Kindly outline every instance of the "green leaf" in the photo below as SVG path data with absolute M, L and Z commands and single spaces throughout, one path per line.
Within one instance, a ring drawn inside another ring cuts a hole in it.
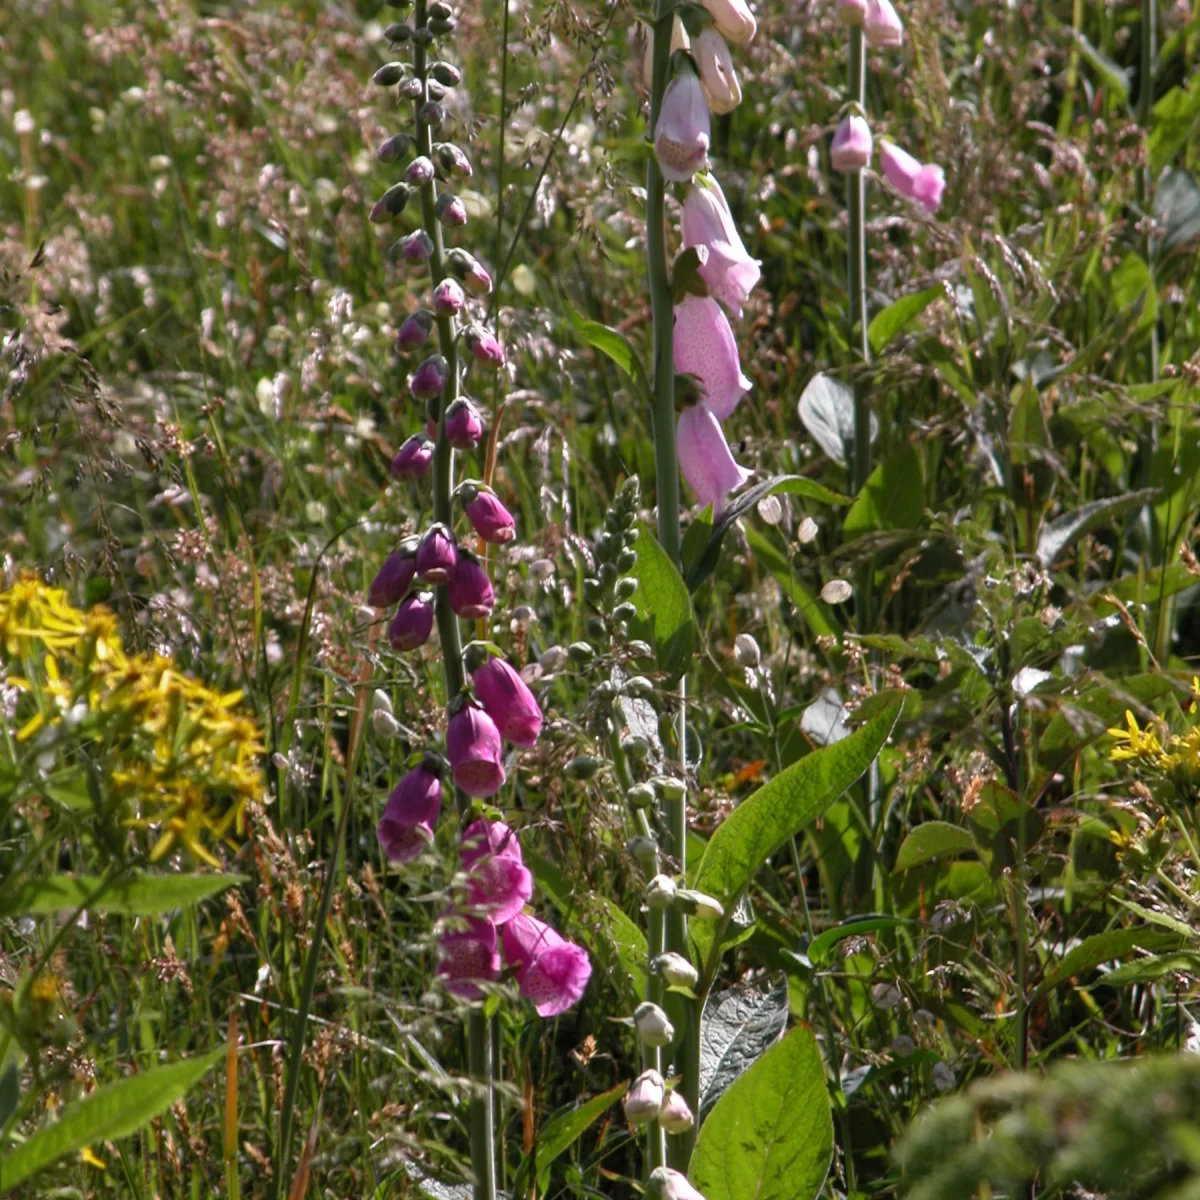
M 903 447 L 875 468 L 845 517 L 844 533 L 847 540 L 878 530 L 913 529 L 920 525 L 924 512 L 924 477 L 922 456 L 916 446 L 911 444 Z
M 726 907 L 727 919 L 734 903 L 764 863 L 788 841 L 818 817 L 868 770 L 893 730 L 901 705 L 894 702 L 886 711 L 843 740 L 815 751 L 782 772 L 735 808 L 713 834 L 695 876 L 694 889 L 716 897 Z M 705 951 L 713 936 L 705 922 L 691 922 L 694 938 Z
M 30 881 L 0 898 L 0 915 L 44 915 L 64 910 L 73 910 L 85 904 L 91 911 L 127 915 L 152 915 L 179 909 L 206 899 L 242 882 L 245 876 L 230 874 L 203 874 L 165 875 L 143 875 L 114 883 L 100 892 L 101 878 L 93 876 L 56 875 Z
M 1163 930 L 1156 931 L 1143 928 L 1113 930 L 1090 936 L 1071 950 L 1048 971 L 1032 995 L 1031 1000 L 1037 998 L 1071 977 L 1088 971 L 1105 962 L 1123 957 L 1138 949 L 1149 951 L 1179 946 L 1180 938 L 1175 933 Z
M 62 1117 L 37 1131 L 21 1144 L 6 1150 L 0 1162 L 0 1193 L 6 1192 L 48 1165 L 99 1140 L 117 1139 L 134 1132 L 175 1103 L 214 1066 L 226 1056 L 225 1047 L 209 1054 L 156 1068 L 102 1087 L 84 1100 L 67 1108 Z
M 640 584 L 633 601 L 639 612 L 651 625 L 658 664 L 671 680 L 676 680 L 685 672 L 696 643 L 696 629 L 688 589 L 672 562 L 655 537 L 643 528 L 635 545 L 638 557 L 634 572 Z
M 1156 488 L 1147 488 L 1121 496 L 1111 497 L 1091 502 L 1061 515 L 1043 526 L 1037 541 L 1036 556 L 1043 567 L 1049 568 L 1061 553 L 1087 532 L 1128 511 L 1139 508 L 1153 500 L 1159 494 Z
M 1111 297 L 1118 310 L 1133 310 L 1138 304 L 1136 328 L 1145 330 L 1154 323 L 1157 311 L 1157 297 L 1151 272 L 1145 261 L 1135 252 L 1131 251 L 1125 255 L 1112 274 L 1110 284 Z
M 931 303 L 945 295 L 944 289 L 938 285 L 900 298 L 878 313 L 869 324 L 868 335 L 872 352 L 877 355 L 899 334 L 905 330 Z
M 690 560 L 686 543 L 682 554 L 689 590 L 694 592 L 717 567 L 722 539 L 735 522 L 767 496 L 783 494 L 797 495 L 821 503 L 833 505 L 851 504 L 851 500 L 803 476 L 789 475 L 769 479 L 738 495 L 722 512 L 712 525 L 711 533 L 701 553 Z
M 829 458 L 841 466 L 846 466 L 848 451 L 852 458 L 855 435 L 853 391 L 844 384 L 819 372 L 807 385 L 798 403 L 798 413 L 806 429 Z M 879 424 L 873 413 L 870 419 L 870 440 L 874 442 Z
M 689 524 L 683 538 L 680 557 L 685 579 L 688 583 L 689 590 L 694 591 L 697 585 L 692 583 L 693 574 L 705 553 L 712 534 L 714 522 L 713 506 L 710 504 Z
M 1152 209 L 1157 231 L 1152 243 L 1152 252 L 1169 254 L 1187 245 L 1200 235 L 1200 190 L 1187 170 L 1172 169 L 1165 172 L 1160 179 L 1153 200 Z
M 1116 968 L 1097 979 L 1092 986 L 1098 987 L 1103 986 L 1120 987 L 1154 981 L 1171 972 L 1179 972 L 1192 976 L 1200 973 L 1200 951 L 1180 951 L 1176 953 L 1139 959 Z
M 822 965 L 828 961 L 835 946 L 847 938 L 859 936 L 868 933 L 914 923 L 908 919 L 885 915 L 866 914 L 851 918 L 821 933 L 810 944 L 807 952 L 809 960 L 816 966 Z
M 829 608 L 796 577 L 787 558 L 756 530 L 747 528 L 746 535 L 748 543 L 759 564 L 775 578 L 784 593 L 803 617 L 816 637 L 829 636 L 838 636 L 840 630 Z
M 1101 77 L 1105 84 L 1117 94 L 1122 101 L 1127 100 L 1129 95 L 1129 79 L 1126 71 L 1096 48 L 1092 44 L 1085 35 L 1077 31 L 1072 31 L 1082 56 Z
M 1188 88 L 1173 87 L 1154 104 L 1152 129 L 1148 142 L 1148 150 L 1151 176 L 1157 178 L 1175 156 L 1189 141 L 1200 114 L 1200 87 L 1194 79 Z
M 898 851 L 895 866 L 896 871 L 907 870 L 936 858 L 975 850 L 975 844 L 969 830 L 940 821 L 929 821 L 920 825 L 907 836 Z
M 703 1010 L 700 1038 L 700 1114 L 702 1118 L 735 1081 L 756 1061 L 767 1048 L 777 1042 L 786 1030 L 789 1012 L 789 995 L 786 975 L 780 975 L 769 989 L 764 990 L 754 984 L 733 986 L 721 993 L 709 996 Z
M 699 1134 L 688 1171 L 691 1182 L 709 1200 L 814 1200 L 822 1189 L 833 1154 L 833 1129 L 824 1067 L 813 1032 L 802 1025 L 764 1053 L 753 1066 L 737 1079 L 712 1109 Z
M 535 1155 L 523 1158 L 513 1183 L 512 1196 L 523 1196 L 527 1194 L 532 1173 L 536 1165 L 539 1176 L 560 1156 L 626 1092 L 629 1083 L 621 1082 L 608 1090 L 578 1105 L 559 1112 L 541 1127 L 535 1141 Z M 544 1185 L 539 1187 L 539 1192 L 545 1192 Z
M 606 355 L 627 375 L 635 381 L 645 395 L 649 392 L 646 373 L 638 356 L 629 341 L 618 331 L 599 322 L 586 318 L 568 305 L 568 315 L 573 327 L 583 340 Z

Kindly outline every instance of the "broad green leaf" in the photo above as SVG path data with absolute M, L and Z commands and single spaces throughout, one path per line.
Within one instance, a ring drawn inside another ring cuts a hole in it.
M 1194 78 L 1188 88 L 1173 87 L 1154 104 L 1152 128 L 1148 143 L 1151 176 L 1157 178 L 1175 156 L 1189 141 L 1200 117 L 1200 85 Z
M 910 444 L 904 446 L 875 468 L 845 517 L 844 533 L 847 540 L 878 530 L 913 529 L 920 524 L 924 511 L 924 477 L 922 456 L 916 446 Z
M 1049 969 L 1031 997 L 1035 999 L 1073 976 L 1092 970 L 1104 962 L 1122 958 L 1138 949 L 1148 951 L 1178 947 L 1181 938 L 1171 931 L 1134 928 L 1107 931 L 1086 938 Z
M 975 850 L 975 844 L 969 830 L 941 821 L 925 821 L 906 837 L 897 854 L 895 869 L 899 871 L 910 869 L 936 858 Z
M 1157 296 L 1150 270 L 1145 261 L 1135 252 L 1131 251 L 1126 254 L 1112 274 L 1110 285 L 1113 302 L 1119 310 L 1132 309 L 1139 305 L 1136 328 L 1145 329 L 1154 323 L 1157 310 Z
M 807 951 L 809 960 L 816 966 L 820 966 L 828 961 L 835 946 L 845 939 L 877 931 L 895 928 L 902 925 L 912 924 L 911 920 L 887 915 L 868 914 L 851 918 L 819 934 L 810 944 Z
M 572 326 L 585 342 L 602 352 L 636 382 L 643 392 L 648 392 L 647 377 L 640 360 L 629 341 L 618 331 L 599 322 L 585 318 L 572 308 L 568 307 L 568 313 Z
M 1118 967 L 1098 978 L 1092 986 L 1098 987 L 1102 986 L 1119 987 L 1158 980 L 1168 973 L 1177 972 L 1192 976 L 1200 973 L 1200 951 L 1180 951 L 1175 953 L 1139 959 Z
M 786 1029 L 789 1012 L 787 977 L 780 975 L 771 987 L 765 990 L 753 984 L 734 986 L 718 994 L 709 996 L 704 1006 L 700 1038 L 700 1113 L 701 1119 L 739 1076 L 751 1066 L 767 1048 L 777 1042 Z
M 1157 231 L 1152 246 L 1154 253 L 1164 252 L 1169 254 L 1189 244 L 1200 235 L 1200 191 L 1191 175 L 1183 169 L 1172 169 L 1165 172 L 1160 179 L 1154 196 L 1152 209 Z
M 691 521 L 684 535 L 681 547 L 681 562 L 685 579 L 688 583 L 690 590 L 694 591 L 696 586 L 692 581 L 693 574 L 705 552 L 711 537 L 714 523 L 713 505 L 709 505 Z
M 1114 518 L 1148 503 L 1158 494 L 1154 487 L 1091 502 L 1061 515 L 1043 526 L 1037 541 L 1036 556 L 1043 567 L 1050 567 L 1059 555 L 1083 535 Z
M 1130 911 L 1152 923 L 1160 925 L 1175 932 L 1185 939 L 1194 939 L 1199 932 L 1185 922 L 1166 913 L 1149 909 L 1135 902 L 1120 898 L 1116 901 Z
M 828 607 L 796 577 L 787 558 L 756 530 L 746 529 L 747 541 L 756 559 L 777 581 L 784 593 L 796 608 L 809 626 L 814 636 L 837 636 L 840 630 Z
M 101 878 L 92 876 L 56 875 L 30 881 L 0 898 L 0 915 L 41 915 L 78 908 L 86 903 L 91 911 L 128 915 L 153 915 L 179 909 L 206 899 L 242 882 L 245 876 L 229 874 L 201 874 L 165 875 L 142 875 L 115 883 L 100 891 Z
M 798 413 L 805 428 L 829 458 L 840 465 L 846 466 L 848 450 L 852 454 L 855 437 L 853 392 L 844 384 L 819 372 L 807 384 L 798 404 Z M 870 419 L 870 440 L 874 442 L 879 424 L 873 413 Z
M 68 1107 L 59 1119 L 38 1130 L 20 1145 L 6 1149 L 0 1161 L 0 1193 L 5 1193 L 45 1167 L 99 1140 L 118 1139 L 136 1131 L 178 1100 L 226 1055 L 222 1048 L 209 1054 L 156 1068 L 102 1087 L 82 1101 Z
M 639 612 L 651 625 L 658 664 L 671 680 L 677 679 L 685 672 L 695 647 L 696 629 L 688 590 L 674 565 L 655 537 L 643 528 L 635 545 L 638 557 L 634 572 L 639 584 L 633 600 Z
M 833 1129 L 824 1067 L 814 1034 L 807 1026 L 799 1026 L 766 1052 L 720 1098 L 701 1127 L 688 1171 L 691 1182 L 709 1200 L 815 1200 L 822 1189 L 833 1154 Z
M 873 354 L 879 354 L 896 336 L 902 332 L 932 303 L 946 294 L 939 285 L 900 298 L 878 313 L 870 322 L 868 332 L 869 340 Z

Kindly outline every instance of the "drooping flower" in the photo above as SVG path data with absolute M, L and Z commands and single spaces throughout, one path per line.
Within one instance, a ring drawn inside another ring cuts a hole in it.
M 542 712 L 534 695 L 517 671 L 503 658 L 489 655 L 472 674 L 472 680 L 477 696 L 495 723 L 502 736 L 517 746 L 530 747 L 536 744 L 543 722 Z
M 651 968 L 660 975 L 667 986 L 693 988 L 697 984 L 699 976 L 697 969 L 684 957 L 676 952 L 666 952 L 655 957 L 651 964 Z
M 442 791 L 440 776 L 429 763 L 422 763 L 406 773 L 391 793 L 377 828 L 377 835 L 384 851 L 391 862 L 400 863 L 411 861 L 432 843 L 436 821 L 440 812 Z
M 472 500 L 464 505 L 464 511 L 476 532 L 484 541 L 493 544 L 505 544 L 515 537 L 515 523 L 511 513 L 493 492 L 480 489 Z
M 463 333 L 464 342 L 477 363 L 492 370 L 498 370 L 505 365 L 505 354 L 502 344 L 488 329 L 476 324 L 465 326 Z
M 703 0 L 704 6 L 710 14 L 718 31 L 729 41 L 739 45 L 747 45 L 756 34 L 756 21 L 745 0 Z
M 475 620 L 489 616 L 495 602 L 494 588 L 486 572 L 476 557 L 468 551 L 460 549 L 454 569 L 447 584 L 447 593 L 451 609 L 462 619 Z
M 654 151 L 664 178 L 674 182 L 685 182 L 706 165 L 711 131 L 709 112 L 700 79 L 689 66 L 682 66 L 666 87 L 654 135 Z
M 647 1000 L 639 1005 L 634 1014 L 634 1025 L 639 1041 L 645 1046 L 658 1047 L 669 1045 L 675 1034 L 674 1027 L 664 1010 L 658 1005 Z
M 371 583 L 368 593 L 368 603 L 377 608 L 385 608 L 397 603 L 405 596 L 414 577 L 416 568 L 415 547 L 410 544 L 390 554 Z
M 705 1200 L 704 1196 L 692 1186 L 684 1174 L 669 1167 L 662 1166 L 654 1169 L 650 1176 L 648 1194 L 653 1200 Z
M 665 1084 L 662 1076 L 656 1069 L 650 1068 L 641 1073 L 631 1084 L 622 1101 L 626 1119 L 631 1125 L 640 1126 L 659 1118 L 665 1098 Z
M 695 1121 L 694 1116 L 682 1092 L 676 1089 L 671 1091 L 664 1102 L 658 1119 L 664 1130 L 671 1134 L 683 1133 L 693 1128 Z
M 435 454 L 435 443 L 423 433 L 417 433 L 409 437 L 403 444 L 391 463 L 390 472 L 394 477 L 415 479 L 422 478 L 427 474 Z
M 880 156 L 883 172 L 893 187 L 904 196 L 919 203 L 932 215 L 940 206 L 945 186 L 944 170 L 938 165 L 921 163 L 911 155 L 893 143 L 885 142 L 881 144 Z
M 467 827 L 462 837 L 462 861 L 468 872 L 466 905 L 472 913 L 483 916 L 498 925 L 514 918 L 533 895 L 533 877 L 523 862 L 519 844 L 511 830 L 503 823 L 480 820 Z
M 459 397 L 452 402 L 446 413 L 445 425 L 447 438 L 451 446 L 459 450 L 473 449 L 479 444 L 483 433 L 483 423 L 480 413 L 471 400 L 465 397 Z
M 450 912 L 445 916 L 446 928 L 439 938 L 439 960 L 437 975 L 451 994 L 468 1001 L 478 1001 L 484 994 L 480 984 L 494 981 L 499 977 L 501 963 L 497 948 L 497 934 L 495 925 L 489 920 Z
M 708 27 L 701 31 L 694 44 L 693 51 L 699 70 L 701 82 L 710 112 L 718 114 L 725 114 L 733 111 L 741 103 L 742 93 L 730 50 L 721 34 L 714 27 Z
M 418 229 L 412 233 L 404 236 L 396 242 L 392 248 L 393 257 L 399 256 L 403 261 L 411 266 L 419 266 L 429 261 L 433 251 L 433 241 L 424 229 Z
M 872 48 L 898 48 L 903 42 L 903 24 L 890 0 L 869 0 L 863 24 L 865 40 Z
M 868 5 L 867 0 L 838 0 L 837 9 L 839 19 L 847 26 L 862 25 L 866 16 Z
M 704 402 L 719 421 L 731 417 L 741 397 L 753 386 L 741 371 L 736 343 L 727 317 L 715 299 L 688 294 L 674 310 L 674 351 L 676 372 L 696 376 L 704 391 Z
M 466 207 L 461 199 L 449 192 L 443 191 L 438 198 L 435 211 L 439 221 L 449 227 L 464 227 L 468 221 L 468 215 Z
M 704 187 L 696 183 L 690 188 L 684 203 L 681 226 L 683 247 L 703 246 L 707 248 L 707 257 L 698 272 L 714 297 L 724 303 L 737 319 L 742 316 L 742 306 L 761 277 L 760 263 L 747 252 L 734 222 L 726 199 L 715 179 L 709 176 Z
M 434 610 L 432 593 L 423 591 L 410 594 L 401 604 L 388 627 L 388 635 L 391 646 L 398 651 L 410 651 L 424 644 L 431 634 L 434 620 Z
M 434 290 L 433 297 L 434 311 L 437 316 L 456 316 L 465 306 L 466 298 L 463 286 L 453 279 L 447 278 L 441 281 Z
M 719 422 L 706 403 L 698 403 L 684 409 L 680 414 L 677 427 L 677 453 L 682 473 L 696 495 L 698 503 L 703 507 L 712 504 L 716 513 L 724 507 L 726 495 L 749 479 L 751 472 L 741 467 L 733 457 Z
M 409 384 L 412 395 L 419 400 L 435 399 L 441 395 L 448 379 L 449 367 L 447 360 L 440 354 L 435 354 L 423 361 L 411 377 Z
M 404 320 L 397 335 L 395 345 L 398 353 L 409 353 L 423 346 L 431 335 L 434 323 L 434 315 L 428 309 L 419 309 Z
M 503 926 L 501 932 L 505 959 L 516 969 L 516 977 L 522 996 L 532 1001 L 538 1014 L 544 1017 L 554 1016 L 566 1011 L 581 998 L 591 974 L 591 963 L 585 950 L 563 938 L 550 927 L 533 916 L 521 912 Z
M 841 121 L 834 135 L 831 146 L 831 160 L 833 168 L 842 173 L 862 170 L 869 165 L 873 148 L 873 141 L 869 125 L 863 117 L 857 114 L 850 114 Z
M 485 711 L 475 703 L 467 702 L 450 718 L 446 738 L 447 756 L 450 762 L 455 783 L 468 795 L 477 798 L 487 798 L 496 794 L 505 781 L 506 775 L 504 767 L 501 737 L 494 723 Z
M 429 584 L 443 584 L 448 581 L 456 565 L 457 549 L 454 537 L 444 525 L 434 524 L 423 535 L 417 548 L 415 564 L 416 573 L 420 579 Z

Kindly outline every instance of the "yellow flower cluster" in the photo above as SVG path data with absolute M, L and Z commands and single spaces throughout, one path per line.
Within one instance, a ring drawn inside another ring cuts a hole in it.
M 1168 774 L 1182 774 L 1193 780 L 1200 778 L 1200 724 L 1193 724 L 1181 734 L 1168 734 L 1149 725 L 1141 729 L 1132 711 L 1125 712 L 1125 727 L 1110 728 L 1107 732 L 1115 741 L 1109 753 L 1110 762 L 1136 761 Z M 1200 679 L 1193 679 L 1192 690 L 1194 699 L 1200 700 Z
M 204 841 L 228 837 L 231 830 L 241 831 L 245 803 L 263 795 L 260 761 L 264 748 L 256 721 L 235 711 L 242 693 L 222 694 L 179 672 L 168 657 L 125 653 L 113 614 L 100 606 L 85 612 L 71 606 L 64 590 L 47 586 L 34 575 L 24 574 L 0 596 L 0 662 L 6 687 L 17 688 L 27 711 L 15 734 L 16 743 L 26 743 L 48 727 L 61 726 L 76 732 L 100 774 L 106 801 L 120 805 L 126 824 L 156 832 L 150 861 L 162 859 L 178 842 L 203 861 L 218 865 Z

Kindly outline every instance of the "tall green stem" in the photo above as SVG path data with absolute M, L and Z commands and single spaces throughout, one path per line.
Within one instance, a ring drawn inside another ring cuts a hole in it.
M 467 1019 L 468 1072 L 471 1082 L 468 1117 L 475 1200 L 496 1200 L 494 1129 L 494 1101 L 490 1025 L 482 1009 L 471 1009 Z M 453 453 L 445 432 L 445 413 L 459 391 L 458 329 L 453 316 L 437 318 L 439 347 L 448 364 L 447 380 L 438 415 L 438 434 L 433 463 L 434 520 L 452 527 Z M 462 690 L 465 680 L 458 618 L 450 606 L 447 588 L 440 586 L 436 589 L 435 612 L 441 645 L 447 700 L 452 702 Z M 437 188 L 433 179 L 420 188 L 422 224 L 434 247 L 430 258 L 431 284 L 434 288 L 446 277 L 445 256 L 441 226 L 436 214 Z M 432 130 L 419 116 L 422 103 L 427 99 L 427 49 L 419 43 L 414 48 L 414 73 L 426 86 L 417 102 L 416 145 L 418 153 L 432 159 Z M 414 19 L 417 30 L 426 25 L 426 0 L 416 0 Z M 459 816 L 465 816 L 470 807 L 470 798 L 456 788 L 455 798 Z
M 854 171 L 847 176 L 849 319 L 852 343 L 863 363 L 870 362 L 867 316 L 866 281 L 865 180 L 863 171 Z M 854 385 L 854 445 L 851 494 L 857 494 L 865 484 L 871 470 L 870 413 L 865 382 L 856 381 Z M 865 116 L 866 84 L 864 35 L 861 26 L 852 26 L 849 31 L 849 96 Z

